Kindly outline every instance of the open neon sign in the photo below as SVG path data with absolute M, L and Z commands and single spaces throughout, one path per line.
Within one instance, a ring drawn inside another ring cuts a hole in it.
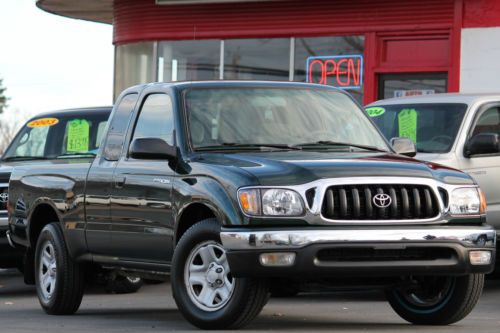
M 363 55 L 341 55 L 339 56 L 320 56 L 307 58 L 307 82 L 330 85 L 343 89 L 362 89 L 363 79 Z

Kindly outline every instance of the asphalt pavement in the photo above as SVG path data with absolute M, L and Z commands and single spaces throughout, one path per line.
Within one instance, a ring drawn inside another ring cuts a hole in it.
M 81 309 L 73 316 L 48 316 L 41 309 L 32 286 L 25 286 L 20 275 L 14 271 L 0 270 L 0 333 L 49 332 L 53 333 L 64 332 L 138 332 L 199 331 L 184 320 L 182 316 L 176 308 L 168 283 L 157 285 L 145 285 L 137 294 L 119 295 L 108 294 L 98 289 L 89 290 L 84 297 Z M 399 318 L 392 310 L 380 292 L 341 292 L 322 294 L 302 294 L 296 297 L 287 299 L 271 299 L 260 315 L 242 331 L 259 332 L 263 331 L 284 332 L 310 332 L 314 331 L 335 332 L 463 332 L 471 333 L 490 332 L 500 333 L 500 280 L 489 280 L 479 303 L 470 315 L 462 321 L 453 325 L 441 327 L 429 326 L 414 326 Z

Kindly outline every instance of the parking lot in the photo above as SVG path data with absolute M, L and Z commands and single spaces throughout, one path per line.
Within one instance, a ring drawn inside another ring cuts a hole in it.
M 14 271 L 0 270 L 0 333 L 38 332 L 153 332 L 178 330 L 183 331 L 198 331 L 185 321 L 177 309 L 171 296 L 169 284 L 145 285 L 137 294 L 121 295 L 111 295 L 99 290 L 89 290 L 85 296 L 81 307 L 76 315 L 56 317 L 44 314 L 39 305 L 33 287 L 23 285 L 21 276 Z M 445 327 L 417 327 L 406 323 L 396 315 L 378 292 L 349 292 L 322 294 L 304 294 L 292 299 L 271 299 L 259 317 L 243 330 L 248 331 L 304 332 L 319 331 L 354 332 L 475 332 L 498 332 L 500 325 L 500 280 L 488 281 L 484 293 L 478 305 L 466 319 L 454 325 Z

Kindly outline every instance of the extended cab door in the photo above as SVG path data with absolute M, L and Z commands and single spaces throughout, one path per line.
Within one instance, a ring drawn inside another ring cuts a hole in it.
M 487 214 L 488 222 L 496 227 L 497 231 L 500 229 L 500 153 L 479 155 L 473 155 L 469 157 L 464 156 L 463 148 L 462 151 L 456 152 L 459 157 L 460 169 L 470 174 L 478 183 L 486 196 L 488 205 Z M 495 133 L 500 135 L 500 102 L 489 104 L 479 108 L 468 130 L 466 142 L 475 135 L 482 133 Z
M 88 173 L 86 187 L 86 235 L 88 250 L 95 255 L 110 255 L 111 231 L 111 191 L 113 187 L 113 173 L 123 149 L 128 124 L 136 104 L 139 94 L 133 93 L 124 96 L 118 103 L 109 125 L 108 126 L 107 136 L 101 154 L 96 157 Z
M 166 160 L 142 160 L 131 158 L 126 152 L 120 159 L 114 173 L 114 183 L 112 191 L 112 243 L 113 255 L 122 260 L 164 263 L 170 262 L 172 254 L 173 236 L 173 224 L 171 194 L 174 171 Z M 144 97 L 139 113 L 136 118 L 129 144 L 135 139 L 146 137 L 160 138 L 172 145 L 174 144 L 174 116 L 172 100 L 168 94 L 160 93 L 152 93 Z

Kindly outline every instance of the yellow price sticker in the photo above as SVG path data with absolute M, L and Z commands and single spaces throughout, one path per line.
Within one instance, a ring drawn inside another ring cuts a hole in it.
M 59 123 L 59 120 L 56 118 L 41 118 L 29 122 L 27 125 L 27 127 L 31 128 L 44 127 L 51 126 L 55 125 Z

